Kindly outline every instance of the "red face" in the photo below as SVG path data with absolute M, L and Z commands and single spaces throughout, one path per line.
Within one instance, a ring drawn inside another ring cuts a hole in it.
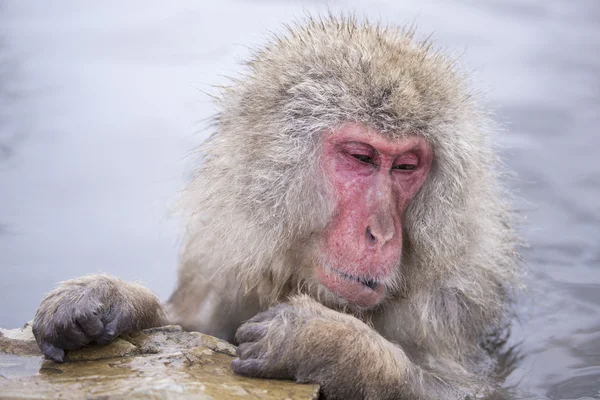
M 424 139 L 410 136 L 393 141 L 361 124 L 346 124 L 341 129 L 326 134 L 321 162 L 321 167 L 333 186 L 336 205 L 333 218 L 323 232 L 320 265 L 317 270 L 318 280 L 334 293 L 350 303 L 363 307 L 373 307 L 382 301 L 386 293 L 386 285 L 392 281 L 400 265 L 402 245 L 402 219 L 405 209 L 426 180 L 432 162 L 432 148 Z

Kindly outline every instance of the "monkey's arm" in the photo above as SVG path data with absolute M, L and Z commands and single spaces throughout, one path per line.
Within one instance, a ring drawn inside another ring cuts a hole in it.
M 166 313 L 157 297 L 149 290 L 138 284 L 128 283 L 107 275 L 91 275 L 63 282 L 59 287 L 48 294 L 42 302 L 35 316 L 32 328 L 38 345 L 45 356 L 57 362 L 62 362 L 64 358 L 64 351 L 78 348 L 90 343 L 106 344 L 123 333 L 168 324 Z
M 236 331 L 242 323 L 261 311 L 257 295 L 253 291 L 247 292 L 239 290 L 235 277 L 230 276 L 215 278 L 213 272 L 204 270 L 194 263 L 190 264 L 184 263 L 180 271 L 177 286 L 165 306 L 172 324 L 181 325 L 186 331 L 196 331 L 211 335 L 233 343 Z
M 439 399 L 465 398 L 457 382 L 465 383 L 465 377 L 450 371 L 428 371 L 414 364 L 400 347 L 393 344 L 355 317 L 328 309 L 307 296 L 296 296 L 290 300 L 255 316 L 239 328 L 235 339 L 239 342 L 238 357 L 232 363 L 233 370 L 238 374 L 255 377 L 293 379 L 299 382 L 320 383 L 322 392 L 329 399 Z

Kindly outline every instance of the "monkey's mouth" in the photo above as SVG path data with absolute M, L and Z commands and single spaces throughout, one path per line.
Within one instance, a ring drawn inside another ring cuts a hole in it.
M 333 268 L 330 268 L 331 271 L 345 279 L 355 281 L 363 285 L 372 290 L 377 291 L 380 284 L 377 280 L 370 278 L 363 278 L 351 275 Z
M 323 285 L 333 293 L 338 296 L 346 302 L 361 307 L 370 308 L 376 306 L 385 298 L 386 292 L 386 285 L 384 280 L 368 277 L 362 277 L 350 274 L 327 265 L 318 269 L 317 275 L 320 282 Z

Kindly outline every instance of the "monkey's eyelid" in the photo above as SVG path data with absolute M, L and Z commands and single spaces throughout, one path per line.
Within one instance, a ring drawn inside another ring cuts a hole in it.
M 392 169 L 401 170 L 406 170 L 411 171 L 416 169 L 417 167 L 417 165 L 413 164 L 400 164 L 392 167 Z
M 372 157 L 362 154 L 351 154 L 351 156 L 360 161 L 369 164 L 374 164 L 374 161 Z

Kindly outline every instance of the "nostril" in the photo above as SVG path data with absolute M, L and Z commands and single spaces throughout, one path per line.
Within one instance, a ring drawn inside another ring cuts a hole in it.
M 377 241 L 376 237 L 372 234 L 370 227 L 367 227 L 366 231 L 366 235 L 367 241 L 371 244 L 375 244 Z

